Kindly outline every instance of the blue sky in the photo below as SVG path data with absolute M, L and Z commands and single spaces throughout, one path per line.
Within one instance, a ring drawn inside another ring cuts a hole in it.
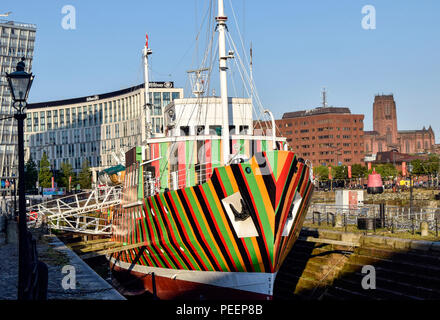
M 329 105 L 350 107 L 352 113 L 365 114 L 365 130 L 372 130 L 372 104 L 376 93 L 393 93 L 397 104 L 399 130 L 418 129 L 431 124 L 436 134 L 436 141 L 440 142 L 440 58 L 440 0 L 407 1 L 403 0 L 302 0 L 276 1 L 250 0 L 225 0 L 230 32 L 235 33 L 235 24 L 228 4 L 232 1 L 246 47 L 252 40 L 254 57 L 254 77 L 261 100 L 278 118 L 285 112 L 313 108 L 320 104 L 322 86 L 327 88 Z M 195 36 L 207 6 L 208 0 L 116 1 L 61 1 L 1 0 L 0 13 L 12 11 L 11 20 L 36 23 L 38 27 L 33 68 L 36 77 L 30 95 L 31 102 L 59 99 L 102 93 L 127 87 L 142 82 L 141 51 L 147 31 L 154 53 L 152 57 L 152 81 L 173 80 L 176 86 L 184 87 L 187 82 L 186 70 L 194 67 Z M 64 30 L 61 26 L 63 15 L 60 11 L 64 5 L 73 5 L 76 9 L 76 30 Z M 361 11 L 364 5 L 373 5 L 376 10 L 376 30 L 364 30 L 361 26 L 363 15 Z

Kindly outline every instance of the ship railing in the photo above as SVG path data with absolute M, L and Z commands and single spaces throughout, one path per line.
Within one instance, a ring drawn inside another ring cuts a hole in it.
M 414 207 L 414 208 L 394 206 L 383 206 L 382 210 L 380 204 L 346 205 L 344 206 L 325 203 L 315 203 L 310 205 L 305 220 L 309 223 L 320 226 L 325 226 L 329 225 L 334 226 L 339 222 L 344 227 L 358 225 L 360 218 L 373 218 L 378 229 L 387 229 L 393 232 L 398 232 L 409 231 L 413 233 L 417 232 L 420 228 L 422 223 L 426 222 L 429 230 L 438 236 L 440 225 L 440 208 L 425 207 L 421 208 Z
M 194 175 L 188 175 L 188 168 L 178 170 L 170 172 L 168 176 L 164 179 L 161 177 L 150 178 L 146 177 L 144 184 L 145 194 L 149 195 L 153 195 L 159 192 L 163 189 L 167 188 L 170 190 L 176 190 L 181 188 L 188 187 L 203 183 L 210 179 L 213 173 L 214 169 L 211 163 L 205 163 L 196 165 L 202 169 L 196 169 Z M 191 170 L 195 167 L 191 166 Z

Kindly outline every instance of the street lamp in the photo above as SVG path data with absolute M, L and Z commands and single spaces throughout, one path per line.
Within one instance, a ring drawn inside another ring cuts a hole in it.
M 14 118 L 18 121 L 18 149 L 19 171 L 19 219 L 18 223 L 19 235 L 19 270 L 18 293 L 18 299 L 21 300 L 26 299 L 25 287 L 25 283 L 28 276 L 26 257 L 29 256 L 29 249 L 27 245 L 27 229 L 26 206 L 24 176 L 24 140 L 23 136 L 24 124 L 24 120 L 26 116 L 27 97 L 34 78 L 34 74 L 25 72 L 25 68 L 24 57 L 17 63 L 16 70 L 10 74 L 6 73 L 7 80 L 13 101 L 13 107 L 15 110 Z

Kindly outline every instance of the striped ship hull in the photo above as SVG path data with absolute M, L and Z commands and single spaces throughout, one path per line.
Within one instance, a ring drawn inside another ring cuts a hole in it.
M 205 183 L 172 191 L 168 191 L 143 199 L 138 206 L 120 209 L 113 219 L 113 240 L 127 244 L 143 244 L 141 246 L 108 256 L 115 281 L 119 285 L 133 292 L 154 291 L 159 299 L 188 299 L 238 297 L 267 299 L 273 295 L 273 286 L 277 272 L 299 235 L 313 190 L 310 174 L 310 169 L 290 151 L 268 151 L 255 154 L 248 162 L 215 168 L 210 178 Z

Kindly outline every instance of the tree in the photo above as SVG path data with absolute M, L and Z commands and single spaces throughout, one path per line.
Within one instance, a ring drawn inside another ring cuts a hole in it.
M 329 170 L 327 166 L 319 166 L 314 168 L 315 178 L 321 181 L 326 181 L 328 180 Z
M 73 188 L 76 182 L 76 175 L 70 163 L 61 162 L 61 172 L 60 176 L 59 181 L 61 187 L 69 188 L 69 177 L 71 177 L 71 182 L 70 187 Z
M 397 176 L 398 172 L 397 170 L 392 163 L 387 163 L 385 164 L 381 164 L 376 166 L 375 169 L 376 172 L 381 175 L 382 179 L 385 179 L 394 178 Z
M 368 170 L 366 166 L 362 166 L 361 164 L 355 164 L 353 165 L 352 166 L 352 178 L 365 178 L 368 172 Z
M 332 167 L 332 171 L 333 179 L 348 179 L 348 169 L 346 166 L 342 165 L 340 166 L 338 166 Z
M 81 188 L 84 189 L 90 189 L 91 187 L 91 173 L 88 161 L 87 162 L 87 158 L 84 162 L 83 161 L 82 168 L 79 174 L 78 179 L 78 183 L 79 183 Z
M 44 152 L 42 157 L 40 161 L 40 170 L 38 176 L 39 186 L 43 188 L 50 188 L 52 184 L 51 183 L 51 179 L 53 175 L 51 171 L 50 164 L 50 163 L 45 152 Z
M 26 161 L 25 168 L 25 177 L 24 181 L 26 193 L 28 193 L 32 192 L 36 190 L 36 183 L 38 180 L 38 172 L 37 167 L 35 163 L 32 159 L 31 156 L 27 162 Z

